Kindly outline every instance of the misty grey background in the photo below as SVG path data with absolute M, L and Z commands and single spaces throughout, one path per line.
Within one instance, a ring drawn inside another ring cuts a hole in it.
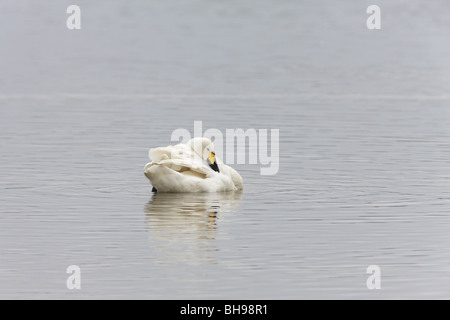
M 450 164 L 450 59 L 449 1 L 206 1 L 31 1 L 3 0 L 0 4 L 0 190 L 0 298 L 83 299 L 97 298 L 184 299 L 435 298 L 450 298 Z M 280 169 L 276 176 L 260 176 L 259 165 L 235 165 L 246 181 L 243 194 L 155 196 L 142 172 L 151 147 L 169 145 L 172 130 L 183 127 L 193 132 L 194 120 L 203 120 L 203 128 L 280 129 Z M 81 30 L 66 29 L 66 7 L 72 3 L 81 6 Z M 381 30 L 366 29 L 366 8 L 373 3 L 381 6 Z M 73 264 L 81 267 L 81 291 L 66 289 L 66 267 Z M 366 269 L 370 264 L 381 267 L 381 290 L 366 289 Z

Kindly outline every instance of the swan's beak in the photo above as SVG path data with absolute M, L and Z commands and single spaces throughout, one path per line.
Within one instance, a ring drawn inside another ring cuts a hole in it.
M 208 157 L 208 161 L 209 165 L 214 171 L 219 172 L 220 172 L 215 158 L 215 153 L 213 152 L 212 151 Z

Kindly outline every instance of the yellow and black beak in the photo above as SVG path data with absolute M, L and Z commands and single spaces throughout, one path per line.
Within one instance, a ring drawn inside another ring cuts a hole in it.
M 209 156 L 208 157 L 208 161 L 209 165 L 214 171 L 219 172 L 220 172 L 216 161 L 215 154 L 214 152 L 210 152 Z

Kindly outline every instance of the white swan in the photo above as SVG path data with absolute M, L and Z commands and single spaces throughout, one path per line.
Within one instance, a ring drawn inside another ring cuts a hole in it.
M 225 164 L 215 156 L 215 151 L 214 146 L 209 139 L 198 137 L 190 140 L 185 144 L 180 144 L 173 146 L 161 147 L 150 149 L 149 154 L 152 161 L 145 166 L 144 171 L 145 176 L 149 179 L 153 187 L 152 191 L 157 192 L 214 192 L 242 190 L 243 186 L 243 182 L 242 178 L 237 171 Z

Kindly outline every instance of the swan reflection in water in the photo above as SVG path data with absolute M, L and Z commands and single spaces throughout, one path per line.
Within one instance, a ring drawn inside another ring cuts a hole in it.
M 149 234 L 149 240 L 157 253 L 157 262 L 165 264 L 183 262 L 195 265 L 209 263 L 215 263 L 213 253 L 216 249 L 214 245 L 217 227 L 223 217 L 236 211 L 242 199 L 242 192 L 226 192 L 222 193 L 155 193 L 145 206 L 146 220 L 146 228 Z

